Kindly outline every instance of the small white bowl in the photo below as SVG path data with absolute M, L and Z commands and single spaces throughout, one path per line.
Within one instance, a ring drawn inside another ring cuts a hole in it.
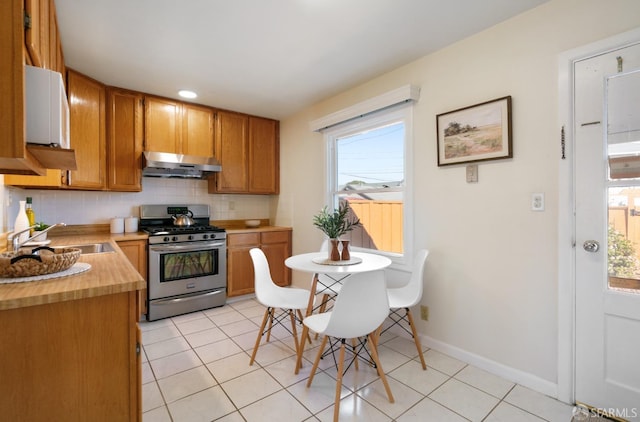
M 260 220 L 255 219 L 253 220 L 245 220 L 245 222 L 244 222 L 247 228 L 248 227 L 253 228 L 261 226 L 260 225 Z

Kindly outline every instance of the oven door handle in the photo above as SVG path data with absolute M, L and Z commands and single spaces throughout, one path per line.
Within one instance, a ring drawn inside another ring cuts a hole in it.
M 159 252 L 180 252 L 199 251 L 211 249 L 218 249 L 226 246 L 226 242 L 222 242 L 206 243 L 202 242 L 195 245 L 186 246 L 184 245 L 150 245 L 149 248 L 150 251 Z
M 225 293 L 224 288 L 219 290 L 211 291 L 206 293 L 196 292 L 176 298 L 165 299 L 157 300 L 153 300 L 153 305 L 168 305 L 177 303 L 186 302 L 193 300 Z

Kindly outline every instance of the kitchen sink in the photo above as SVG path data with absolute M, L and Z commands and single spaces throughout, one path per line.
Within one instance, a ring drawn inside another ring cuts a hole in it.
M 97 243 L 63 246 L 66 248 L 77 248 L 81 250 L 81 254 L 87 254 L 104 253 L 115 252 L 113 246 L 107 242 L 102 243 Z

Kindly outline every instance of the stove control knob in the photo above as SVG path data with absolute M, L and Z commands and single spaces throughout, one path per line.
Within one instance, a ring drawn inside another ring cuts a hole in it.
M 189 235 L 188 238 L 188 240 L 193 240 L 194 238 L 194 236 L 193 235 Z
M 163 241 L 166 242 L 170 241 L 170 238 L 167 236 L 163 238 Z
M 172 239 L 173 242 L 178 241 L 178 237 L 177 236 L 173 236 Z
M 205 234 L 204 233 L 203 238 L 205 240 L 209 238 L 209 235 Z

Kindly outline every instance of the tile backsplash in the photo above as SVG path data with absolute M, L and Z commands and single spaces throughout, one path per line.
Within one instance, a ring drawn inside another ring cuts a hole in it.
M 211 220 L 261 219 L 270 218 L 270 213 L 272 197 L 267 195 L 243 195 L 211 194 L 207 193 L 207 182 L 202 180 L 149 178 L 143 178 L 143 191 L 130 193 L 120 192 L 45 190 L 23 189 L 5 186 L 0 191 L 3 198 L 4 210 L 2 217 L 3 232 L 12 230 L 19 207 L 19 201 L 31 195 L 37 221 L 42 221 L 49 224 L 63 222 L 70 225 L 85 224 L 107 224 L 112 217 L 138 216 L 140 204 L 168 204 L 201 203 L 210 205 Z

